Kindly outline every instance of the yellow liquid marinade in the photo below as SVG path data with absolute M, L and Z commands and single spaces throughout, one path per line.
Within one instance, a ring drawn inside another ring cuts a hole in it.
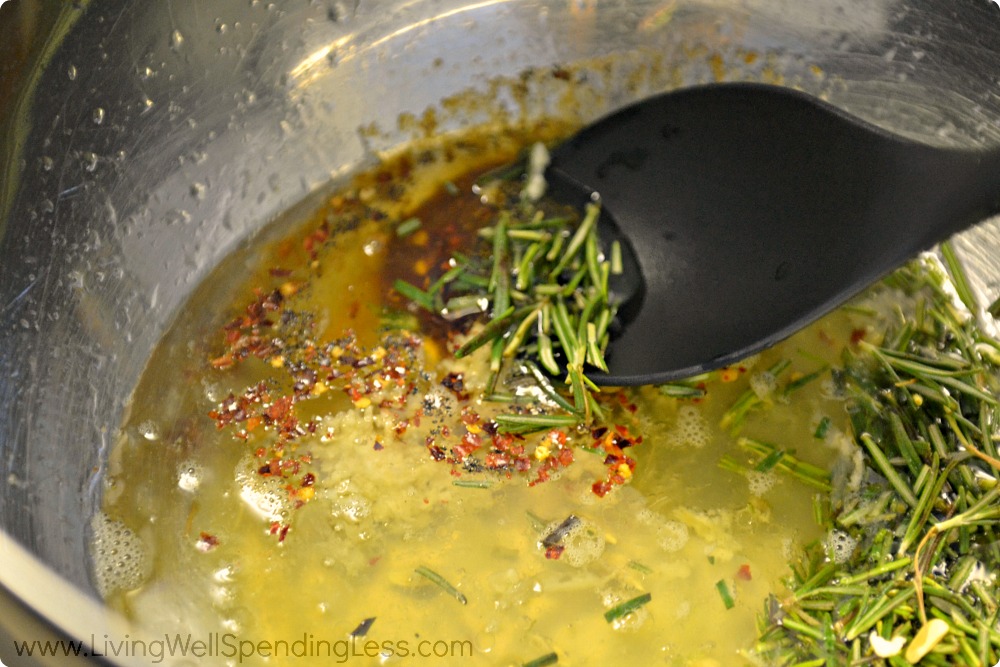
M 275 396 L 289 390 L 291 359 L 277 353 L 233 364 L 217 362 L 225 347 L 219 322 L 243 313 L 255 287 L 283 292 L 282 311 L 310 315 L 311 343 L 318 347 L 353 330 L 360 348 L 373 351 L 380 344 L 379 317 L 383 307 L 405 303 L 389 294 L 394 277 L 416 280 L 457 243 L 468 253 L 483 210 L 464 175 L 510 160 L 526 137 L 503 133 L 456 138 L 435 148 L 414 149 L 339 194 L 297 231 L 252 252 L 259 267 L 222 293 L 236 295 L 231 304 L 194 299 L 150 362 L 109 465 L 104 513 L 138 534 L 150 564 L 143 584 L 123 591 L 107 585 L 106 597 L 153 636 L 171 635 L 205 642 L 202 659 L 225 664 L 451 664 L 518 665 L 554 652 L 560 665 L 737 665 L 756 637 L 755 622 L 769 593 L 779 594 L 797 548 L 821 536 L 812 516 L 816 490 L 777 473 L 741 475 L 718 467 L 725 453 L 746 460 L 719 420 L 751 383 L 765 398 L 766 409 L 751 415 L 742 432 L 825 466 L 833 461 L 847 425 L 841 401 L 829 396 L 828 374 L 783 399 L 769 390 L 765 369 L 781 357 L 792 360 L 787 374 L 807 373 L 835 360 L 856 326 L 846 312 L 835 313 L 741 368 L 711 375 L 700 401 L 669 398 L 650 387 L 626 393 L 636 412 L 618 408 L 611 420 L 624 422 L 644 440 L 627 452 L 638 461 L 631 482 L 599 498 L 591 487 L 607 474 L 602 455 L 576 448 L 574 462 L 549 481 L 529 486 L 532 473 L 503 476 L 468 472 L 428 454 L 427 437 L 453 446 L 467 429 L 461 418 L 463 406 L 486 418 L 505 409 L 478 400 L 488 363 L 482 351 L 461 364 L 447 358 L 441 332 L 428 332 L 413 361 L 425 370 L 412 396 L 393 394 L 395 413 L 340 389 L 314 388 L 296 406 L 300 425 L 312 421 L 314 430 L 289 442 L 280 453 L 284 460 L 309 455 L 297 477 L 285 481 L 258 474 L 278 436 L 276 427 L 260 424 L 238 439 L 238 424 L 219 428 L 208 413 L 263 380 Z M 571 514 L 581 520 L 558 559 L 547 558 L 540 540 Z M 608 622 L 605 611 L 646 592 L 652 600 L 624 619 Z M 464 371 L 466 401 L 439 384 L 448 372 Z M 415 213 L 424 223 L 416 233 L 399 239 L 395 226 Z M 424 421 L 398 434 L 399 416 L 422 409 Z M 419 572 L 426 567 L 454 586 L 465 602 Z M 832 420 L 825 439 L 813 436 L 822 415 Z M 528 455 L 546 435 L 525 438 Z M 731 593 L 735 605 L 727 610 L 719 585 Z M 459 183 L 462 195 L 449 194 L 445 181 Z M 326 219 L 329 239 L 313 235 Z M 372 617 L 362 637 L 348 635 Z M 223 313 L 207 327 L 203 312 Z M 305 470 L 316 480 L 303 492 Z M 454 484 L 480 481 L 489 488 Z M 228 280 L 223 269 L 211 281 Z

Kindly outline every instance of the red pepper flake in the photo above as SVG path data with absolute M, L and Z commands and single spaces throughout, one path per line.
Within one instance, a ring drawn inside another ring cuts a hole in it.
M 235 362 L 231 354 L 227 353 L 210 361 L 210 364 L 217 369 L 225 369 L 233 366 Z
M 308 473 L 302 477 L 301 487 L 312 487 L 315 483 L 315 475 L 312 473 Z
M 562 545 L 552 545 L 547 547 L 545 551 L 545 556 L 547 559 L 554 560 L 559 559 L 566 547 Z
M 264 415 L 269 421 L 269 423 L 278 423 L 287 418 L 291 409 L 293 398 L 289 396 L 279 398 L 275 401 L 264 411 Z
M 492 441 L 494 448 L 500 451 L 508 451 L 514 442 L 514 436 L 510 434 L 503 434 L 497 433 L 492 435 Z
M 473 452 L 481 448 L 482 444 L 482 440 L 477 434 L 471 433 L 466 433 L 463 437 L 460 444 L 453 447 L 452 452 L 460 463 Z
M 279 543 L 282 543 L 285 539 L 290 529 L 290 525 L 286 524 L 281 528 L 279 533 L 278 540 Z
M 303 241 L 303 247 L 314 259 L 317 255 L 317 247 L 325 241 L 329 235 L 329 233 L 324 223 L 324 225 L 307 236 Z
M 862 328 L 857 328 L 851 331 L 850 338 L 850 344 L 855 345 L 865 339 L 867 335 L 867 331 Z
M 374 443 L 373 448 L 374 450 L 379 451 L 383 450 L 384 448 L 383 444 L 378 440 L 376 439 Z
M 510 459 L 503 453 L 499 452 L 491 452 L 486 455 L 484 463 L 487 468 L 494 469 L 504 469 L 508 467 L 510 463 Z
M 749 564 L 742 564 L 739 568 L 736 574 L 736 578 L 743 581 L 751 581 L 752 578 L 750 566 Z
M 567 466 L 571 464 L 574 460 L 574 456 L 572 450 L 568 448 L 564 448 L 559 450 L 558 454 L 556 454 L 556 460 L 563 466 Z
M 614 487 L 611 483 L 604 481 L 595 482 L 592 486 L 592 490 L 594 494 L 598 496 L 603 498 Z

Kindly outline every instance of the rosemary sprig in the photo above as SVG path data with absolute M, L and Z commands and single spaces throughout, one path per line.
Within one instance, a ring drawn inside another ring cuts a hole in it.
M 542 414 L 502 414 L 496 416 L 495 420 L 502 431 L 515 434 L 524 434 L 557 428 L 566 428 L 574 426 L 579 422 L 579 417 L 574 414 L 568 415 Z
M 531 362 L 531 373 L 562 414 L 503 414 L 496 422 L 503 431 L 522 433 L 549 428 L 589 424 L 604 417 L 596 395 L 600 392 L 587 375 L 590 369 L 607 370 L 605 355 L 617 306 L 608 286 L 610 274 L 620 271 L 621 247 L 603 249 L 597 232 L 600 206 L 588 203 L 579 217 L 547 214 L 548 202 L 538 203 L 508 192 L 511 201 L 500 208 L 493 221 L 477 233 L 484 245 L 479 259 L 462 256 L 451 257 L 449 269 L 424 289 L 401 280 L 393 285 L 396 291 L 423 309 L 450 319 L 485 312 L 490 319 L 454 353 L 459 359 L 489 344 L 491 373 L 485 397 L 505 394 L 496 388 L 510 370 Z M 543 382 L 541 369 L 560 380 Z M 506 178 L 520 171 L 497 173 L 493 178 Z M 405 234 L 415 223 L 408 221 L 400 226 Z
M 794 565 L 786 596 L 770 598 L 760 619 L 756 654 L 772 664 L 908 665 L 912 659 L 928 665 L 994 665 L 1000 656 L 998 582 L 974 573 L 1000 569 L 1000 466 L 994 441 L 1000 421 L 1000 369 L 992 352 L 997 344 L 976 325 L 977 304 L 952 250 L 944 247 L 944 270 L 926 257 L 909 264 L 886 279 L 886 284 L 911 296 L 914 314 L 902 317 L 877 341 L 868 339 L 847 352 L 833 375 L 847 402 L 851 425 L 867 471 L 861 488 L 831 496 L 829 510 L 816 513 L 827 530 L 847 533 L 858 545 L 846 559 L 830 563 L 824 543 L 813 544 Z M 873 631 L 883 638 L 903 636 L 907 647 L 899 655 L 883 658 L 874 655 L 869 636 Z M 787 454 L 757 446 L 751 450 L 759 465 L 788 463 Z M 732 412 L 731 424 L 742 425 L 741 418 L 760 405 L 746 397 Z M 719 465 L 746 472 L 731 456 Z M 815 436 L 824 438 L 830 425 L 821 421 Z M 937 640 L 924 642 L 933 624 Z M 741 438 L 744 449 L 757 441 Z

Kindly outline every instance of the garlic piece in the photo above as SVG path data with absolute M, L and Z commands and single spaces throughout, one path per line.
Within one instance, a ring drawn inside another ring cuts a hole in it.
M 876 631 L 872 631 L 869 636 L 869 641 L 874 652 L 879 658 L 889 658 L 897 655 L 901 652 L 906 640 L 904 636 L 896 635 L 890 639 L 886 639 L 879 635 Z
M 913 664 L 917 663 L 923 658 L 946 636 L 950 629 L 948 623 L 941 619 L 936 618 L 928 621 L 917 633 L 907 648 L 904 656 L 907 661 Z

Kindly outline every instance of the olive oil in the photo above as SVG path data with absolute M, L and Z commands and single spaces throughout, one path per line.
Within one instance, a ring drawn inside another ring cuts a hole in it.
M 325 205 L 283 237 L 244 251 L 255 267 L 243 274 L 227 265 L 196 295 L 151 360 L 111 458 L 102 518 L 137 537 L 147 567 L 141 582 L 105 578 L 105 597 L 151 633 L 216 639 L 209 656 L 220 664 L 393 664 L 397 662 L 520 665 L 538 658 L 569 665 L 618 664 L 731 665 L 755 641 L 757 617 L 770 593 L 780 594 L 789 563 L 805 544 L 823 537 L 813 515 L 820 490 L 759 464 L 738 442 L 745 435 L 827 470 L 846 465 L 854 451 L 846 416 L 826 370 L 863 326 L 849 311 L 835 313 L 759 357 L 703 377 L 693 397 L 670 396 L 654 387 L 601 392 L 609 408 L 604 432 L 590 427 L 509 438 L 499 450 L 491 419 L 504 408 L 482 401 L 490 365 L 485 348 L 460 361 L 450 355 L 468 325 L 449 329 L 424 316 L 391 288 L 398 278 L 417 283 L 442 270 L 452 252 L 472 252 L 490 211 L 472 184 L 475 174 L 512 160 L 526 136 L 499 133 L 464 136 L 405 151 L 326 199 Z M 599 497 L 593 487 L 607 475 L 605 443 L 617 428 L 636 467 L 627 481 Z M 742 395 L 755 405 L 738 430 L 722 422 Z M 486 450 L 513 462 L 507 468 L 482 465 Z M 548 538 L 570 517 L 573 526 L 555 542 Z M 398 318 L 387 330 L 386 312 Z

